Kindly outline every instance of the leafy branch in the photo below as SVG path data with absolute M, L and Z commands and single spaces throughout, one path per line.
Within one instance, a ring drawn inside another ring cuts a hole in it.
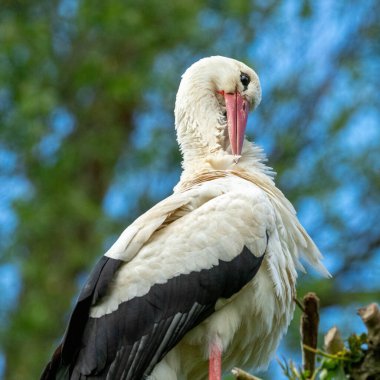
M 305 298 L 303 303 L 297 302 L 300 306 L 303 312 L 301 320 L 301 334 L 303 354 L 303 364 L 302 368 L 298 368 L 293 361 L 289 361 L 283 360 L 280 365 L 286 377 L 290 380 L 344 380 L 349 379 L 356 380 L 375 379 L 380 379 L 380 312 L 377 304 L 372 304 L 365 308 L 358 309 L 358 313 L 367 328 L 367 332 L 360 335 L 354 334 L 350 335 L 347 340 L 343 340 L 338 329 L 334 327 L 328 331 L 324 338 L 324 349 L 317 348 L 316 345 L 311 346 L 304 342 L 312 336 L 315 336 L 318 331 L 318 324 L 306 322 L 310 316 L 305 305 Z M 318 298 L 314 295 L 307 294 L 308 303 L 313 298 L 314 305 L 312 309 L 314 313 L 318 304 Z M 314 357 L 317 357 L 319 364 L 315 369 Z M 320 318 L 314 317 L 314 323 Z M 310 352 L 312 356 L 308 355 Z

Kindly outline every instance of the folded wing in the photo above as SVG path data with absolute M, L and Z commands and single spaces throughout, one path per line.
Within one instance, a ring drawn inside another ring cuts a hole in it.
M 259 268 L 265 252 L 268 237 L 266 227 L 262 221 L 263 199 L 248 199 L 246 195 L 238 192 L 226 194 L 218 190 L 209 196 L 192 197 L 193 203 L 185 201 L 175 202 L 177 208 L 163 207 L 165 214 L 160 216 L 157 209 L 153 210 L 161 223 L 147 235 L 139 250 L 131 255 L 127 248 L 136 246 L 128 233 L 124 231 L 125 240 L 117 243 L 119 247 L 124 247 L 124 252 L 113 250 L 110 255 L 102 257 L 91 274 L 79 297 L 62 343 L 43 374 L 42 379 L 141 379 L 150 374 L 156 364 L 191 330 L 214 312 L 216 303 L 221 298 L 228 299 L 253 279 Z M 143 219 L 144 228 L 149 230 L 148 212 Z M 231 232 L 230 237 L 224 232 L 229 228 Z M 232 214 L 226 218 L 226 210 Z

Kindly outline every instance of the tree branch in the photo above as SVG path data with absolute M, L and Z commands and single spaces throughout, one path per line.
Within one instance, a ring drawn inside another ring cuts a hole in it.
M 366 326 L 368 334 L 368 349 L 364 351 L 364 355 L 363 359 L 353 365 L 350 375 L 353 380 L 379 379 L 380 373 L 380 311 L 378 305 L 373 303 L 368 306 L 358 310 L 359 315 Z
M 315 369 L 315 352 L 312 351 L 305 348 L 305 346 L 317 349 L 318 328 L 319 322 L 319 299 L 315 293 L 307 293 L 303 299 L 303 311 L 301 319 L 301 331 L 302 353 L 302 359 L 303 367 L 304 371 L 308 371 L 312 375 Z
M 367 307 L 358 309 L 358 314 L 361 318 L 366 326 L 368 331 L 368 343 L 369 347 L 376 348 L 374 347 L 380 348 L 380 311 L 376 303 L 372 303 Z
M 261 379 L 250 374 L 236 367 L 232 369 L 231 373 L 235 376 L 236 380 L 261 380 Z

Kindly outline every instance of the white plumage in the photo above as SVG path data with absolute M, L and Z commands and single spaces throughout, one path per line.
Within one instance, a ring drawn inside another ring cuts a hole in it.
M 321 254 L 300 224 L 292 206 L 273 182 L 273 173 L 264 163 L 265 157 L 261 149 L 246 140 L 239 142 L 240 122 L 246 120 L 247 107 L 255 108 L 261 100 L 260 82 L 254 71 L 240 62 L 225 57 L 210 57 L 199 61 L 189 68 L 183 76 L 177 96 L 175 112 L 177 134 L 183 157 L 183 173 L 174 193 L 145 213 L 127 228 L 98 265 L 80 297 L 78 305 L 91 301 L 83 314 L 80 305 L 75 309 L 59 355 L 60 365 L 54 358 L 47 368 L 44 379 L 54 379 L 57 373 L 66 373 L 66 379 L 85 378 L 139 379 L 145 377 L 156 380 L 203 379 L 207 377 L 210 347 L 216 345 L 222 352 L 224 372 L 236 365 L 247 368 L 266 368 L 292 318 L 297 275 L 296 269 L 303 269 L 300 259 L 304 259 L 324 275 L 329 274 L 321 263 Z M 71 339 L 78 323 L 84 328 L 81 336 Z M 230 115 L 237 108 L 241 115 Z M 76 353 L 69 355 L 69 349 Z

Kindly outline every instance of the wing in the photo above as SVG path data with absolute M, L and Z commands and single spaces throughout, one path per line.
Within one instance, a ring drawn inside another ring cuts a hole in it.
M 266 224 L 259 220 L 263 219 L 262 200 L 255 197 L 256 208 L 246 194 L 235 193 L 229 194 L 220 194 L 210 200 L 203 202 L 201 206 L 177 219 L 173 218 L 170 224 L 149 235 L 149 242 L 127 263 L 120 259 L 120 254 L 110 257 L 104 256 L 97 264 L 79 298 L 63 341 L 43 375 L 43 380 L 56 378 L 73 379 L 141 379 L 147 377 L 158 362 L 182 339 L 184 335 L 214 312 L 216 303 L 220 298 L 228 299 L 250 281 L 258 271 L 265 251 L 268 238 Z M 229 221 L 219 218 L 229 209 L 233 216 Z M 223 232 L 231 222 L 234 237 Z M 205 238 L 206 229 L 209 237 Z
M 80 351 L 83 331 L 84 331 L 89 320 L 89 314 L 91 306 L 96 304 L 96 302 L 104 296 L 108 289 L 113 277 L 122 264 L 126 264 L 122 260 L 118 260 L 103 256 L 95 266 L 90 275 L 78 298 L 76 305 L 71 315 L 69 323 L 62 342 L 56 350 L 51 361 L 46 367 L 41 377 L 41 380 L 56 379 L 70 379 L 70 367 Z

